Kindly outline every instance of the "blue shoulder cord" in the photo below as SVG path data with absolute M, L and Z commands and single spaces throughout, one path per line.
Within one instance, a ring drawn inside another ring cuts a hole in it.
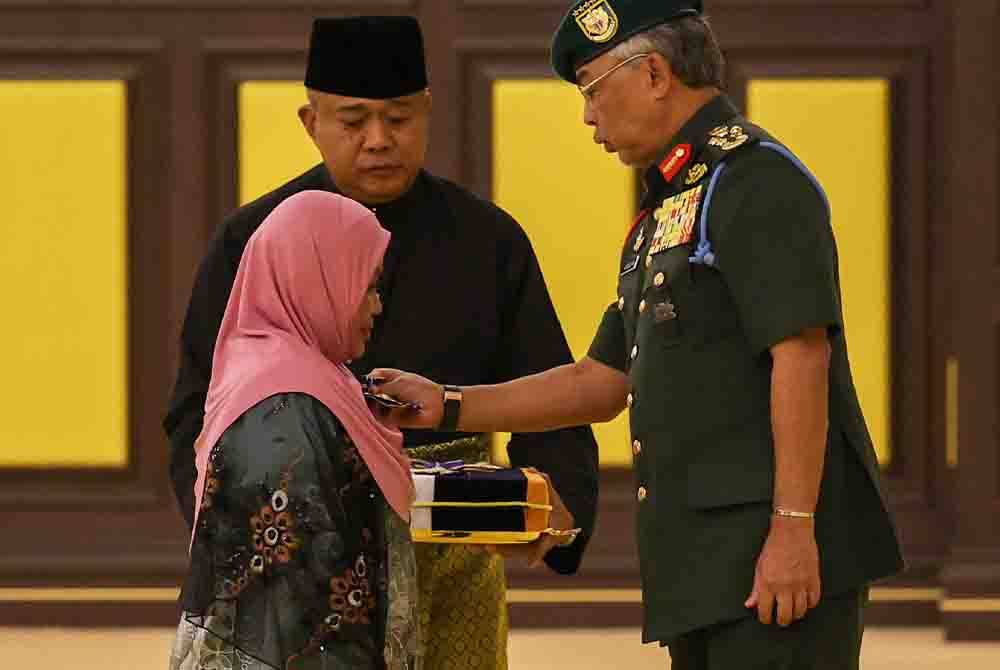
M 689 259 L 690 263 L 714 267 L 717 261 L 708 236 L 708 221 L 709 205 L 719 181 L 727 166 L 724 162 L 720 162 L 711 179 L 702 208 L 699 223 L 700 240 L 694 253 Z M 829 202 L 824 191 L 813 174 L 807 169 L 803 163 L 786 148 L 772 142 L 760 142 L 759 146 L 773 150 L 787 158 L 804 174 L 809 178 L 820 195 L 828 211 L 830 210 Z

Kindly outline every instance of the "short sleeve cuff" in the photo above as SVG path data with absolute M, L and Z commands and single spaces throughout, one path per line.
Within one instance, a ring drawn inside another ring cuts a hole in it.
M 834 305 L 823 306 L 817 303 L 813 308 L 793 312 L 787 311 L 765 319 L 757 319 L 746 331 L 751 350 L 756 354 L 762 354 L 783 341 L 799 335 L 807 329 L 825 327 L 828 337 L 833 338 L 841 332 L 842 326 L 838 311 Z
M 588 357 L 610 367 L 625 373 L 627 369 L 625 350 L 624 320 L 621 312 L 615 303 L 608 307 L 604 315 L 588 351 Z

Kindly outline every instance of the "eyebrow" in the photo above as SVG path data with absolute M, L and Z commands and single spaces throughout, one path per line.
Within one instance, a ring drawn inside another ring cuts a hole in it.
M 366 103 L 360 102 L 342 104 L 334 109 L 336 113 L 370 113 L 373 111 Z M 387 108 L 402 108 L 407 110 L 412 109 L 415 105 L 415 101 L 408 99 L 391 99 L 387 101 Z
M 337 107 L 335 110 L 336 113 L 346 113 L 350 114 L 357 113 L 367 113 L 370 111 L 367 106 L 362 103 L 355 103 L 353 104 L 349 104 Z

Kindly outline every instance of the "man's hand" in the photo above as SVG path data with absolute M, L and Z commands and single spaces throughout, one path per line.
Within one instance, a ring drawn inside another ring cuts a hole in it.
M 380 368 L 372 371 L 369 375 L 374 389 L 398 400 L 418 405 L 420 409 L 394 409 L 387 414 L 391 423 L 401 428 L 436 428 L 441 422 L 443 414 L 443 386 L 418 375 L 397 370 Z
M 805 616 L 808 610 L 819 604 L 821 593 L 818 547 L 815 540 L 814 521 L 773 517 L 770 531 L 757 562 L 752 593 L 744 605 L 748 608 L 757 608 L 759 621 L 766 625 L 772 622 L 773 613 L 779 626 L 787 626 Z
M 507 559 L 519 559 L 534 568 L 540 566 L 545 555 L 553 548 L 565 542 L 566 538 L 543 533 L 540 538 L 532 543 L 512 545 L 493 545 L 488 548 Z M 533 468 L 525 468 L 537 473 L 544 477 L 548 485 L 550 503 L 553 508 L 550 514 L 550 527 L 556 530 L 567 530 L 575 528 L 573 515 L 567 509 L 547 474 L 539 472 Z

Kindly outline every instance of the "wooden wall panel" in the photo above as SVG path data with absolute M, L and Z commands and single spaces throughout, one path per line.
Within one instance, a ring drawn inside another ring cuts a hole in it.
M 995 65 L 1000 55 L 992 31 L 1000 27 L 1000 4 L 995 0 L 955 0 L 953 54 L 954 92 L 949 113 L 952 225 L 954 240 L 954 294 L 957 305 L 954 327 L 954 350 L 959 363 L 959 447 L 956 474 L 956 525 L 950 553 L 941 577 L 948 594 L 941 610 L 949 639 L 1000 638 L 1000 441 L 1000 291 L 1000 205 L 1000 134 L 997 127 L 1000 93 Z
M 165 481 L 166 456 L 159 430 L 160 414 L 173 371 L 165 354 L 167 337 L 163 327 L 163 306 L 170 302 L 168 268 L 158 261 L 168 238 L 164 192 L 156 188 L 168 139 L 160 132 L 165 85 L 164 42 L 155 38 L 110 39 L 102 37 L 0 37 L 0 78 L 65 79 L 119 79 L 127 81 L 128 170 L 129 324 L 129 384 L 131 389 L 129 467 L 112 471 L 97 469 L 0 469 L 0 512 L 5 516 L 5 531 L 19 540 L 7 544 L 0 560 L 0 583 L 45 582 L 98 575 L 115 580 L 146 574 L 169 574 L 153 548 L 167 528 L 178 529 Z M 56 173 L 38 179 L 73 179 Z M 60 420 L 57 406 L 53 408 L 52 421 Z
M 413 8 L 417 4 L 417 0 L 377 0 L 368 4 L 361 0 L 269 0 L 0 0 L 0 9 L 71 10 L 99 8 L 110 8 L 118 10 L 164 10 L 233 11 L 248 9 L 270 11 L 279 11 L 283 9 L 303 9 L 312 10 L 324 15 L 341 12 L 360 13 L 376 13 L 383 9 L 397 10 Z
M 117 471 L 77 469 L 0 469 L 0 511 L 6 516 L 5 530 L 17 538 L 0 556 L 0 587 L 87 585 L 176 585 L 185 567 L 187 533 L 176 511 L 167 473 L 168 449 L 161 422 L 176 371 L 177 339 L 195 269 L 223 215 L 235 206 L 235 85 L 244 77 L 300 79 L 312 16 L 339 13 L 396 13 L 414 8 L 413 1 L 295 3 L 235 2 L 106 2 L 95 0 L 43 2 L 1 0 L 0 5 L 0 78 L 121 79 L 127 81 L 128 109 L 129 335 L 130 467 Z M 46 590 L 32 607 L 54 622 L 87 622 L 68 600 L 46 600 Z M 21 623 L 25 608 L 0 607 L 1 622 Z M 145 607 L 144 612 L 172 612 L 173 603 Z M 121 610 L 120 621 L 129 622 L 131 602 Z
M 123 77 L 130 81 L 132 273 L 132 423 L 134 466 L 114 479 L 82 471 L 0 473 L 0 510 L 21 542 L 0 557 L 0 583 L 10 585 L 75 584 L 175 585 L 182 574 L 186 541 L 167 483 L 167 445 L 159 425 L 175 370 L 177 337 L 195 269 L 211 233 L 236 203 L 236 85 L 241 79 L 300 78 L 311 18 L 322 14 L 413 13 L 423 24 L 435 107 L 429 167 L 485 195 L 490 195 L 490 86 L 500 76 L 549 76 L 548 41 L 569 2 L 559 0 L 0 0 L 0 74 Z M 996 492 L 1000 479 L 993 420 L 997 409 L 996 288 L 1000 286 L 1000 239 L 996 239 L 998 77 L 992 66 L 998 55 L 990 37 L 999 27 L 995 0 L 708 0 L 709 12 L 731 62 L 731 87 L 738 100 L 748 76 L 875 75 L 892 79 L 895 159 L 893 189 L 894 253 L 903 260 L 893 290 L 897 320 L 894 364 L 897 416 L 912 418 L 894 428 L 902 457 L 889 473 L 892 497 L 911 559 L 912 573 L 899 583 L 926 589 L 901 602 L 936 603 L 939 573 L 950 552 L 953 518 L 961 517 L 947 581 L 952 596 L 975 600 L 996 582 L 983 561 L 996 559 Z M 632 477 L 625 471 L 604 472 L 600 525 L 579 577 L 571 581 L 545 572 L 511 568 L 511 583 L 520 588 L 636 587 L 637 573 L 631 534 Z M 961 455 L 957 471 L 944 466 L 944 362 L 950 353 L 960 356 Z M 49 621 L 79 618 L 78 611 L 40 603 Z M 172 605 L 142 605 L 147 615 L 172 623 Z M 968 612 L 955 610 L 945 618 L 968 632 Z M 0 623 L 18 621 L 2 606 Z M 626 605 L 612 603 L 605 612 L 621 612 Z M 982 328 L 983 314 L 991 315 L 990 328 Z
M 214 151 L 204 155 L 208 162 L 205 167 L 214 187 L 208 195 L 205 220 L 209 237 L 238 203 L 238 146 L 237 91 L 239 82 L 247 80 L 301 80 L 304 70 L 309 36 L 264 39 L 243 38 L 211 39 L 202 44 L 206 76 L 205 93 L 205 122 L 210 130 L 206 139 Z

